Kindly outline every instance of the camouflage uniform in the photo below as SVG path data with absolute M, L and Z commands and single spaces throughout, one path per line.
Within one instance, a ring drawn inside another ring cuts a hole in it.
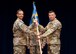
M 40 36 L 47 37 L 48 50 L 48 54 L 60 54 L 60 33 L 62 26 L 60 22 L 55 18 L 52 22 L 51 20 L 46 27 L 46 31 L 47 30 L 43 35 Z
M 40 54 L 39 44 L 37 38 L 37 36 L 31 36 L 30 39 L 30 54 Z M 33 30 L 36 35 L 37 33 L 37 26 L 36 28 L 33 22 L 29 27 L 32 32 Z M 38 26 L 40 34 L 44 33 L 44 29 L 43 26 L 39 25 Z M 42 44 L 42 48 L 45 44 L 46 42 L 45 43 L 46 40 L 47 39 L 43 40 L 45 39 L 41 39 L 41 43 L 43 43 L 44 43 L 44 45 Z
M 30 31 L 26 25 L 25 25 L 23 21 L 18 18 L 17 19 L 14 23 L 13 28 L 13 36 L 14 36 L 13 40 L 14 48 L 13 46 L 14 52 L 14 54 L 26 54 L 26 46 L 27 42 L 26 44 L 27 40 L 27 33 L 30 33 Z

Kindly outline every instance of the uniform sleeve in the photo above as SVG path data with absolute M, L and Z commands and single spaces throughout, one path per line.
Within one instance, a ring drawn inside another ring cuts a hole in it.
M 28 29 L 28 25 L 27 27 L 23 22 L 19 22 L 18 24 L 20 29 L 25 32 L 28 33 L 32 32 Z
M 29 27 L 29 29 L 32 29 L 33 28 L 33 24 L 32 23 Z
M 58 28 L 59 24 L 58 23 L 54 23 L 51 28 L 50 28 L 42 35 L 40 36 L 45 37 L 51 34 L 52 33 Z
M 41 25 L 39 25 L 39 30 L 42 34 L 43 33 L 45 32 L 45 28 Z
M 45 28 L 41 25 L 38 26 L 42 29 L 43 29 Z

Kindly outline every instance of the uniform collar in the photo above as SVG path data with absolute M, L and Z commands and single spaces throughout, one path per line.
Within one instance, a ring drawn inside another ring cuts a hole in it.
M 56 17 L 55 19 L 51 21 L 50 19 L 50 22 L 56 21 L 54 20 L 57 20 Z
M 50 23 L 56 22 L 54 21 L 58 19 L 55 18 L 52 22 L 50 19 Z
M 23 21 L 21 19 L 17 18 L 19 21 Z

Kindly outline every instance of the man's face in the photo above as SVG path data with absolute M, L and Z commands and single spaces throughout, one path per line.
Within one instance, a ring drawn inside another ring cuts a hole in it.
M 22 20 L 24 16 L 24 12 L 23 11 L 19 11 L 17 14 L 17 17 Z
M 33 23 L 34 21 L 34 26 L 38 26 L 38 21 L 39 20 L 35 19 L 34 19 Z
M 54 12 L 50 13 L 49 14 L 49 18 L 50 20 L 54 20 L 56 16 Z

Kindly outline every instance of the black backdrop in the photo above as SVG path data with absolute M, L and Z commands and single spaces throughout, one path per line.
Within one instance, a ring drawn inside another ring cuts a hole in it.
M 62 0 L 35 0 L 35 3 L 37 8 L 38 16 L 39 14 L 40 24 L 43 25 L 45 27 L 47 24 L 49 20 L 48 17 L 48 11 L 50 10 L 54 10 L 56 12 L 57 16 L 57 17 L 61 22 L 63 26 L 61 33 L 61 54 L 76 54 L 75 51 L 76 46 L 74 45 L 76 45 L 75 42 L 76 41 L 75 37 L 76 39 L 75 35 L 76 37 L 75 32 L 75 26 L 76 28 L 75 23 L 75 16 L 76 18 L 75 13 L 75 8 L 76 10 L 75 6 L 75 2 L 72 0 L 73 1 L 68 0 L 70 1 Z M 1 52 L 0 54 L 13 54 L 13 37 L 12 28 L 13 24 L 16 19 L 16 12 L 19 8 L 21 9 L 25 12 L 25 16 L 23 20 L 27 26 L 28 24 L 29 26 L 29 23 L 32 13 L 33 8 L 32 5 L 33 0 L 8 0 L 10 1 L 6 0 L 8 1 L 4 0 L 0 0 L 0 50 L 1 48 L 0 52 Z M 46 54 L 47 50 L 46 52 L 47 48 L 47 44 L 44 49 L 43 48 L 44 54 Z M 29 52 L 27 49 L 27 53 Z

